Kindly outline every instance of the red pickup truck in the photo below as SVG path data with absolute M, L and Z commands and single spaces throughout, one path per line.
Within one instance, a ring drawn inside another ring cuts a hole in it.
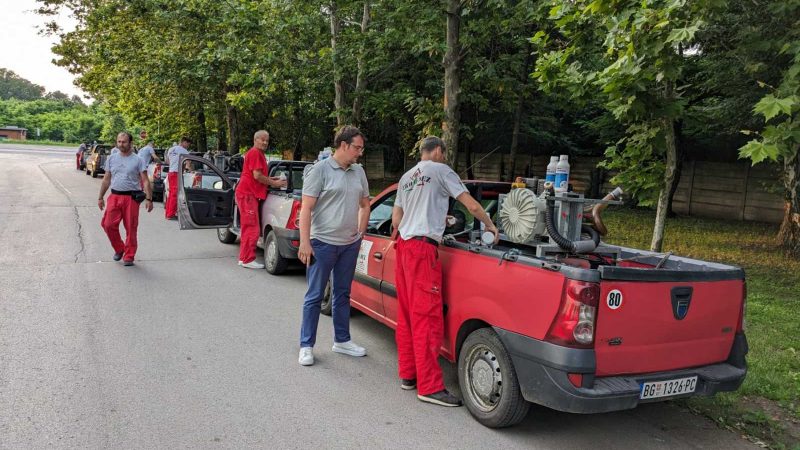
M 443 269 L 445 335 L 441 355 L 458 365 L 458 377 L 465 404 L 479 422 L 490 427 L 510 426 L 525 418 L 531 402 L 571 413 L 597 413 L 635 408 L 639 403 L 736 390 L 745 379 L 747 344 L 743 326 L 746 291 L 743 270 L 737 267 L 603 244 L 609 252 L 578 255 L 537 256 L 530 248 L 504 240 L 491 247 L 480 244 L 480 226 L 458 202 L 452 202 L 451 214 L 462 218 L 439 248 Z M 363 241 L 351 294 L 353 306 L 390 327 L 396 326 L 395 250 L 390 237 L 391 212 L 397 189 L 392 185 L 372 200 L 369 231 Z M 466 182 L 471 193 L 496 219 L 500 198 L 512 188 L 508 183 Z

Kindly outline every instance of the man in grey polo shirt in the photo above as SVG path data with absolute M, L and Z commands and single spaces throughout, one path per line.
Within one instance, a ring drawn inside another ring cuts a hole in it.
M 332 272 L 332 312 L 334 328 L 334 342 L 332 351 L 352 356 L 366 356 L 366 350 L 352 342 L 349 331 L 350 301 L 350 288 L 353 278 L 362 235 L 368 225 L 369 211 L 369 191 L 365 171 L 356 162 L 363 152 L 365 140 L 360 131 L 353 126 L 345 126 L 337 134 L 334 141 L 335 152 L 333 156 L 319 162 L 305 175 L 300 216 L 300 246 L 298 252 L 299 259 L 307 266 L 308 289 L 304 301 L 300 343 L 299 363 L 306 366 L 314 364 L 313 349 L 324 291 Z

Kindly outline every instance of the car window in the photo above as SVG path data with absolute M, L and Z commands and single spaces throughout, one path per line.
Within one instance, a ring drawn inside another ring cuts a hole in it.
M 287 180 L 291 177 L 292 183 L 292 188 L 295 190 L 302 190 L 304 177 L 303 179 L 305 165 L 300 165 L 294 164 L 292 165 L 282 164 L 272 169 L 270 176 L 275 177 L 285 176 Z
M 373 204 L 369 219 L 367 233 L 385 236 L 391 236 L 391 222 L 392 212 L 396 196 L 396 192 L 395 192 L 382 199 L 377 203 Z
M 456 218 L 456 224 L 445 231 L 446 234 L 454 234 L 466 230 L 472 230 L 476 224 L 473 216 L 462 203 L 452 200 L 451 203 L 451 207 L 448 214 Z M 497 208 L 497 199 L 485 199 L 480 202 L 484 209 L 489 214 L 493 221 L 496 221 L 495 215 Z

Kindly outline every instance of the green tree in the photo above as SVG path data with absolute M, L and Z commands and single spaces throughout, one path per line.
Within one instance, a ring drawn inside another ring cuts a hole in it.
M 45 90 L 42 86 L 37 85 L 19 76 L 12 71 L 4 68 L 0 68 L 0 99 L 8 99 L 15 98 L 21 100 L 31 100 L 41 98 Z
M 658 203 L 651 250 L 660 251 L 662 247 L 669 194 L 674 182 L 678 154 L 675 125 L 685 114 L 685 91 L 689 88 L 681 84 L 686 60 L 685 51 L 695 45 L 695 36 L 722 2 L 714 0 L 688 2 L 684 0 L 663 0 L 644 3 L 632 0 L 580 0 L 573 2 L 553 2 L 551 17 L 564 39 L 552 39 L 543 35 L 537 36 L 537 43 L 544 48 L 549 45 L 557 47 L 538 60 L 536 75 L 546 89 L 566 88 L 575 97 L 598 94 L 607 108 L 626 128 L 625 136 L 606 150 L 605 167 L 620 170 L 616 178 L 645 205 Z

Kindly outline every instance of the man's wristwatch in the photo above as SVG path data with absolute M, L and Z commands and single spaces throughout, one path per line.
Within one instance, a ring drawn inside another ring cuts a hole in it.
M 152 198 L 146 198 L 147 201 L 151 201 L 152 203 Z

